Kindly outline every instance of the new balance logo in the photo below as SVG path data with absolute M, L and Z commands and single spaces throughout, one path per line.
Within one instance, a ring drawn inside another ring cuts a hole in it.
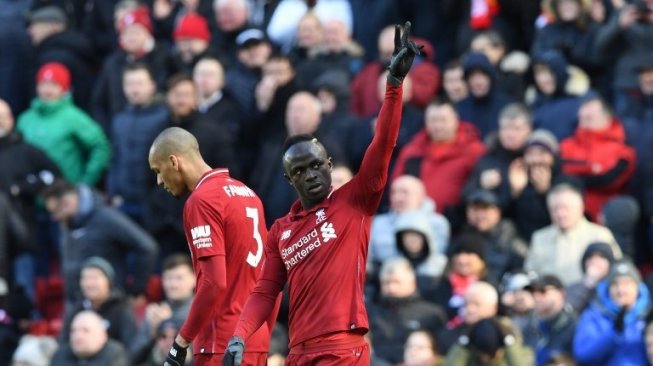
M 211 233 L 210 232 L 210 226 L 208 225 L 204 225 L 202 226 L 198 226 L 191 229 L 191 235 L 194 240 L 200 238 L 210 237 Z
M 325 243 L 332 239 L 338 238 L 337 237 L 336 233 L 335 235 L 335 230 L 332 223 L 326 222 L 320 228 L 322 238 Z
M 315 212 L 316 218 L 316 224 L 318 224 L 326 220 L 326 214 L 323 208 L 322 208 Z
M 285 240 L 289 238 L 291 233 L 291 230 L 285 230 L 282 234 L 280 240 Z

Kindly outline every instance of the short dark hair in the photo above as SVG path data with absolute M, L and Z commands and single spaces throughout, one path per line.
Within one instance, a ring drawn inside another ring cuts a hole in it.
M 51 184 L 42 189 L 40 194 L 43 199 L 56 198 L 61 198 L 66 195 L 71 193 L 75 193 L 77 190 L 76 186 L 64 179 L 57 179 Z
M 265 63 L 268 63 L 274 61 L 278 62 L 279 61 L 284 61 L 288 63 L 293 70 L 294 66 L 290 57 L 282 52 L 275 51 L 273 52 L 272 52 L 268 59 Z
M 139 71 L 145 71 L 151 80 L 154 81 L 155 79 L 154 74 L 151 68 L 148 64 L 142 62 L 139 62 L 135 63 L 127 64 L 123 69 L 123 78 L 128 72 Z
M 319 142 L 316 137 L 310 134 L 297 134 L 299 135 L 295 135 L 287 137 L 283 144 L 282 153 L 283 154 L 284 154 L 294 145 L 303 142 L 310 142 L 308 141 L 319 143 Z
M 168 256 L 163 260 L 162 267 L 162 272 L 181 266 L 188 266 L 192 271 L 193 265 L 191 259 L 188 255 L 179 253 L 177 254 L 172 254 Z
M 591 93 L 587 96 L 581 99 L 581 103 L 580 105 L 581 107 L 593 102 L 598 102 L 601 106 L 602 110 L 603 108 L 604 113 L 610 116 L 613 114 L 611 108 L 606 101 L 597 94 Z
M 166 85 L 167 91 L 169 91 L 174 88 L 180 84 L 186 82 L 190 82 L 195 88 L 195 86 L 194 82 L 191 76 L 185 73 L 179 73 L 170 77 L 167 81 Z
M 432 107 L 441 107 L 447 105 L 451 107 L 457 113 L 455 106 L 453 102 L 447 98 L 442 97 L 440 98 L 435 98 L 431 100 L 428 104 L 426 108 Z
M 500 33 L 493 29 L 489 29 L 481 32 L 473 36 L 472 42 L 476 39 L 484 37 L 487 38 L 490 43 L 493 47 L 501 47 L 505 49 L 506 47 L 505 41 L 503 37 Z
M 461 60 L 459 59 L 455 59 L 450 61 L 445 65 L 443 73 L 448 71 L 450 70 L 459 69 L 457 68 L 463 69 L 463 65 Z

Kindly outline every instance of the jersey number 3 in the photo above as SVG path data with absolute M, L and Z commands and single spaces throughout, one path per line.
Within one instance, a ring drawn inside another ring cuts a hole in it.
M 257 249 L 256 253 L 249 252 L 246 261 L 249 265 L 253 267 L 257 267 L 262 257 L 263 251 L 263 245 L 262 238 L 259 231 L 259 213 L 258 208 L 246 207 L 246 216 L 252 220 L 253 226 L 253 237 L 257 245 Z

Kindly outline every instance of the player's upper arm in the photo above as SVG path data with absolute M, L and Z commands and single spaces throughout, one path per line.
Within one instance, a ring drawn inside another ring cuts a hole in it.
M 223 220 L 221 211 L 222 207 L 218 207 L 211 202 L 191 196 L 187 202 L 184 211 L 184 225 L 188 242 L 194 254 L 197 258 L 216 255 L 225 255 Z

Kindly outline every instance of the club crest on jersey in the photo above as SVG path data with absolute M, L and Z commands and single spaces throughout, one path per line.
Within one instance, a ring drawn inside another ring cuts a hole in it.
M 209 247 L 212 247 L 211 232 L 209 225 L 202 225 L 191 228 L 191 235 L 193 240 L 193 244 L 197 249 Z
M 322 209 L 317 210 L 315 214 L 316 216 L 316 224 L 320 224 L 322 222 L 326 220 L 326 214 L 324 208 L 320 208 Z

